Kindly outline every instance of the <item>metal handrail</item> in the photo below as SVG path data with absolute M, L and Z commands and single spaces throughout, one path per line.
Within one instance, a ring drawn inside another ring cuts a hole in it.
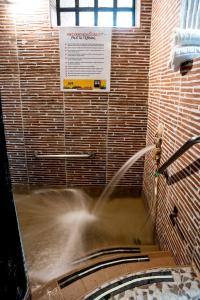
M 55 159 L 59 159 L 76 158 L 94 158 L 96 154 L 95 152 L 86 153 L 80 154 L 40 154 L 40 152 L 35 151 L 34 154 L 35 158 L 40 159 L 40 158 Z
M 200 143 L 200 136 L 195 136 L 197 137 L 193 137 L 187 141 L 184 145 L 171 156 L 158 170 L 158 173 L 163 174 L 166 169 L 175 161 L 182 155 L 190 148 L 194 145 Z

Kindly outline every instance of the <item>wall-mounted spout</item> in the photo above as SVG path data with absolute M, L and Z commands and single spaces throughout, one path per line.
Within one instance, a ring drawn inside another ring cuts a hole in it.
M 160 124 L 158 126 L 157 132 L 156 132 L 154 140 L 155 148 L 153 152 L 153 160 L 155 160 L 157 165 L 158 166 L 160 162 L 162 150 L 161 147 L 162 143 L 163 139 L 162 141 L 163 133 L 163 126 L 164 125 Z

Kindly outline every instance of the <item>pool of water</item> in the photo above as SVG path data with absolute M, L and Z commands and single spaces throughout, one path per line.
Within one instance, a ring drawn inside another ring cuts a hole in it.
M 154 237 L 153 228 L 149 219 L 144 201 L 141 197 L 114 197 L 106 202 L 97 215 L 93 212 L 98 197 L 91 197 L 81 190 L 77 189 L 35 189 L 27 193 L 15 193 L 15 200 L 25 252 L 31 284 L 33 288 L 45 283 L 52 279 L 65 273 L 73 268 L 73 261 L 91 251 L 107 247 L 118 246 L 143 245 L 150 245 L 154 244 Z

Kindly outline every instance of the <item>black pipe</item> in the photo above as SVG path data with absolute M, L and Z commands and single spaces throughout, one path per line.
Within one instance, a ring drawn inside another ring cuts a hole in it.
M 163 174 L 166 169 L 175 161 L 181 156 L 190 148 L 194 145 L 200 143 L 200 136 L 195 136 L 197 137 L 193 137 L 189 140 L 178 150 L 158 169 L 158 173 Z

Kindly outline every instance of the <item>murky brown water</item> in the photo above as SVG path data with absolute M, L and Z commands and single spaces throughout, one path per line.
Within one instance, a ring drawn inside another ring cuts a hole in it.
M 71 263 L 73 260 L 95 249 L 101 249 L 102 247 L 134 245 L 140 243 L 145 245 L 154 243 L 152 226 L 149 221 L 144 227 L 147 218 L 147 214 L 143 200 L 140 198 L 115 198 L 105 203 L 100 214 L 97 217 L 90 213 L 96 202 L 82 191 L 73 189 L 59 189 L 57 190 L 48 190 L 32 191 L 29 195 L 21 194 L 15 194 L 15 198 L 26 256 L 28 264 L 28 268 L 31 280 L 33 286 L 44 283 L 66 272 L 72 268 Z
M 53 189 L 32 191 L 28 195 L 18 194 L 15 195 L 16 203 L 28 266 L 32 286 L 36 286 L 44 283 L 65 273 L 73 268 L 72 263 L 74 260 L 93 250 L 114 246 L 122 246 L 140 244 L 153 244 L 153 233 L 152 226 L 147 221 L 147 216 L 142 198 L 115 198 L 108 202 L 108 200 L 115 187 L 123 176 L 134 163 L 136 161 L 146 153 L 151 150 L 154 146 L 148 146 L 135 154 L 124 164 L 114 176 L 99 198 L 95 200 L 81 190 L 75 189 Z

